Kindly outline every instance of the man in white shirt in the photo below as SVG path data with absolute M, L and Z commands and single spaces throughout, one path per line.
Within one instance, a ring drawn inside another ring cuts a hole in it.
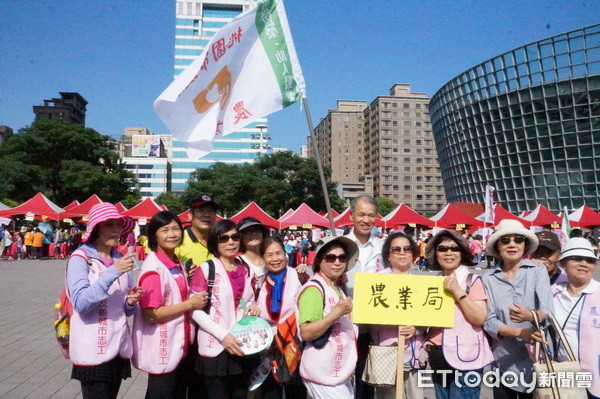
M 354 276 L 356 272 L 365 272 L 374 273 L 383 269 L 384 265 L 381 255 L 381 251 L 383 243 L 381 239 L 375 237 L 371 234 L 377 220 L 378 207 L 376 202 L 373 197 L 366 195 L 361 195 L 352 200 L 350 207 L 350 216 L 354 226 L 347 236 L 358 244 L 359 252 L 359 258 L 357 263 L 347 274 L 348 279 L 347 283 L 348 295 L 353 297 L 354 283 Z M 359 325 L 359 335 L 357 343 L 358 357 L 355 374 L 356 387 L 355 392 L 355 398 L 370 399 L 374 397 L 374 391 L 373 387 L 364 383 L 361 379 L 365 364 L 371 339 L 368 326 L 366 325 Z

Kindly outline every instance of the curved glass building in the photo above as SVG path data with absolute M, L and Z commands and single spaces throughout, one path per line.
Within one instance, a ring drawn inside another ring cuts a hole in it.
M 496 199 L 514 213 L 532 209 L 541 202 L 555 212 L 565 206 L 572 210 L 584 204 L 600 210 L 600 24 L 548 38 L 514 49 L 475 66 L 455 77 L 434 94 L 430 103 L 431 119 L 447 201 L 483 202 L 485 184 L 496 187 Z

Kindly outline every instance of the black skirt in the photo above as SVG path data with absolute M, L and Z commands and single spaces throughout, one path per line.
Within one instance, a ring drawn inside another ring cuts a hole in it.
M 124 359 L 118 356 L 108 362 L 93 366 L 85 366 L 73 365 L 71 377 L 72 378 L 84 383 L 100 382 L 109 383 L 118 381 L 132 377 L 131 376 L 131 367 L 129 359 Z
M 242 374 L 252 372 L 259 366 L 259 356 L 257 355 L 244 356 L 242 357 L 230 354 L 224 351 L 215 357 L 204 357 L 199 355 L 196 362 L 196 371 L 202 375 L 214 377 L 221 377 Z

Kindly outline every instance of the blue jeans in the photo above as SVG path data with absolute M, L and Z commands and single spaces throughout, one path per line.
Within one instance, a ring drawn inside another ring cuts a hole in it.
M 460 371 L 461 375 L 457 379 L 455 376 L 456 371 L 447 375 L 445 386 L 438 382 L 434 378 L 434 384 L 436 399 L 478 399 L 480 396 L 482 369 L 470 371 Z M 477 386 L 473 387 L 466 385 L 465 378 L 465 373 L 469 373 L 469 381 L 474 381 L 476 377 L 472 374 L 477 373 L 479 376 Z

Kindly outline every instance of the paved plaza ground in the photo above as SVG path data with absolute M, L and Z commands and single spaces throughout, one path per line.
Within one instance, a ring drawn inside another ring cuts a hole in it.
M 53 322 L 53 306 L 64 281 L 65 260 L 22 261 L 0 261 L 0 291 L 2 298 L 0 317 L 0 398 L 13 399 L 54 399 L 81 398 L 79 382 L 70 379 L 71 363 L 60 355 L 54 335 Z M 135 399 L 144 397 L 147 380 L 147 374 L 132 369 L 132 378 L 124 381 L 119 394 L 119 398 L 131 398 Z M 481 398 L 491 398 L 491 390 L 483 388 Z M 433 390 L 427 389 L 427 397 L 434 398 Z M 595 279 L 600 279 L 600 267 L 595 274 Z

